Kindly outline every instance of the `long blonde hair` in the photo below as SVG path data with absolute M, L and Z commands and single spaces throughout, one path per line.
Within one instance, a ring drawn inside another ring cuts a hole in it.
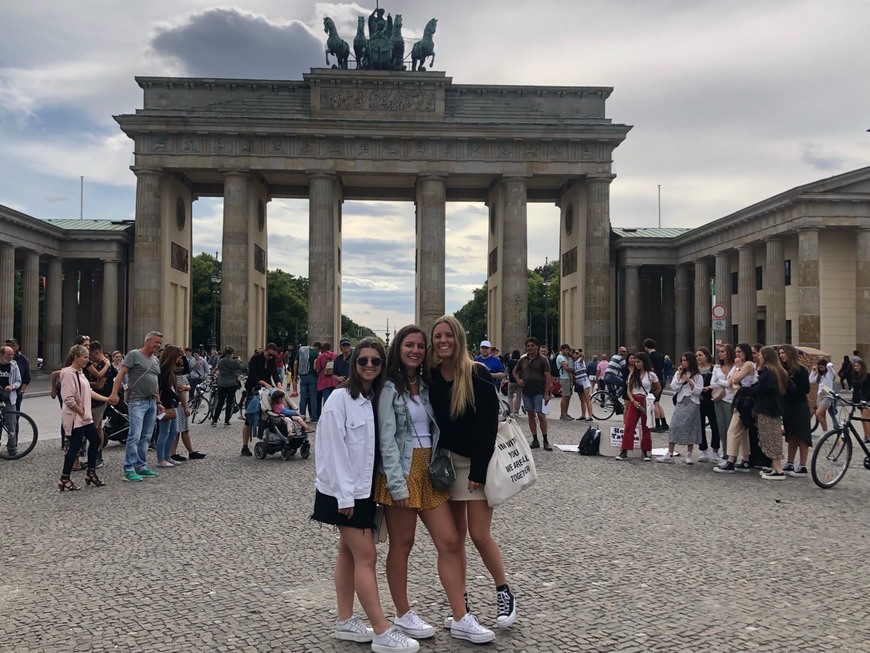
M 769 346 L 765 346 L 758 350 L 764 362 L 764 367 L 773 375 L 776 380 L 778 388 L 780 394 L 785 394 L 787 388 L 788 378 L 788 373 L 780 361 L 777 350 L 773 347 Z
M 453 333 L 455 345 L 455 354 L 453 360 L 454 379 L 451 392 L 450 409 L 449 413 L 452 420 L 458 420 L 469 407 L 475 408 L 472 380 L 473 362 L 468 352 L 464 327 L 455 317 L 448 315 L 443 315 L 435 321 L 430 332 L 429 344 L 431 366 L 440 366 L 442 362 L 435 351 L 434 344 L 434 330 L 441 323 L 447 324 Z

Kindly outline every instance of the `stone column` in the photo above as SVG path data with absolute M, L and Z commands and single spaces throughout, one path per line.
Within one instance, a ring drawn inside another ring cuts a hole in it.
M 639 309 L 640 303 L 639 280 L 639 267 L 635 265 L 625 265 L 624 270 L 624 296 L 623 300 L 624 312 L 625 344 L 629 351 L 640 351 Z
M 79 273 L 78 264 L 67 262 L 63 267 L 62 298 L 62 326 L 61 359 L 57 364 L 61 365 L 64 361 L 69 348 L 73 345 L 78 332 L 78 289 Z
M 755 263 L 754 252 L 751 246 L 744 245 L 738 248 L 738 315 L 737 315 L 739 342 L 754 343 L 757 339 L 757 309 L 755 275 Z
M 773 238 L 766 241 L 766 257 L 764 273 L 764 286 L 766 290 L 766 311 L 765 344 L 776 346 L 785 343 L 785 289 L 784 266 L 784 245 L 782 240 Z
M 445 245 L 446 207 L 446 178 L 438 176 L 427 176 L 418 178 L 416 192 L 416 284 L 415 321 L 428 333 L 434 321 L 445 313 Z
M 128 348 L 141 346 L 148 331 L 161 330 L 161 277 L 162 263 L 160 255 L 161 209 L 161 188 L 163 176 L 160 171 L 149 169 L 134 169 L 137 179 L 134 255 L 130 308 L 130 330 Z
M 678 265 L 675 274 L 674 303 L 675 310 L 674 319 L 675 347 L 672 358 L 676 366 L 682 353 L 689 350 L 691 346 L 689 325 L 690 319 L 689 301 L 690 297 L 689 270 L 686 265 Z
M 243 358 L 251 354 L 247 340 L 250 303 L 248 294 L 249 262 L 248 222 L 251 217 L 248 213 L 249 174 L 243 172 L 231 171 L 224 174 L 224 205 L 221 274 L 221 345 L 226 346 L 233 346 Z
M 796 340 L 803 346 L 815 348 L 821 348 L 820 333 L 820 300 L 819 277 L 819 229 L 805 229 L 799 231 L 798 240 L 798 295 L 799 315 L 798 336 Z
M 660 324 L 661 339 L 657 339 L 657 351 L 672 354 L 676 349 L 675 326 L 674 320 L 675 312 L 675 268 L 664 268 L 661 273 L 662 295 L 662 303 L 658 314 L 650 316 Z
M 527 336 L 528 314 L 528 292 L 527 269 L 528 248 L 527 235 L 527 179 L 523 177 L 507 177 L 502 182 L 504 190 L 503 218 L 502 277 L 501 291 L 502 301 L 502 341 L 496 344 L 504 350 L 525 342 Z
M 40 326 L 39 321 L 39 253 L 27 250 L 24 254 L 24 264 L 22 280 L 22 315 L 20 347 L 22 353 L 34 362 L 34 370 L 38 351 Z
M 865 361 L 870 360 L 870 229 L 859 229 L 857 232 L 856 253 L 856 346 Z
M 587 208 L 585 262 L 586 271 L 585 290 L 585 339 L 584 348 L 592 352 L 610 351 L 611 327 L 610 319 L 611 313 L 610 261 L 609 187 L 614 175 L 587 178 Z
M 336 218 L 335 214 L 337 178 L 335 174 L 318 172 L 309 175 L 309 293 L 308 316 L 308 340 L 333 340 L 340 329 L 340 324 L 335 324 L 334 309 L 335 303 L 340 300 L 337 289 L 338 272 Z
M 48 264 L 48 270 L 46 287 L 45 306 L 44 358 L 44 369 L 49 370 L 58 369 L 63 362 L 62 345 L 62 260 L 58 258 L 50 258 Z
M 103 339 L 103 348 L 110 352 L 120 344 L 118 337 L 118 267 L 119 261 L 115 259 L 104 259 L 103 264 L 102 310 L 101 336 Z
M 691 346 L 693 351 L 702 346 L 711 347 L 711 305 L 709 267 L 707 258 L 703 258 L 695 262 L 694 268 L 695 274 L 694 297 L 694 341 Z
M 715 257 L 716 303 L 723 305 L 726 308 L 725 327 L 724 331 L 716 333 L 717 338 L 721 338 L 723 342 L 731 342 L 731 325 L 733 321 L 732 306 L 731 272 L 730 265 L 730 255 L 727 253 L 718 253 Z
M 3 243 L 0 247 L 0 338 L 13 338 L 14 320 L 15 269 L 15 247 Z

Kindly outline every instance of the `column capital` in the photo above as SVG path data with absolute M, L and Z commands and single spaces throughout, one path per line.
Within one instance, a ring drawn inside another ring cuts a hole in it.
M 416 179 L 418 183 L 419 182 L 430 180 L 438 181 L 442 181 L 446 182 L 447 177 L 450 176 L 446 173 L 440 173 L 431 173 L 419 174 Z
M 237 169 L 224 169 L 219 171 L 225 178 L 230 177 L 239 177 L 250 178 L 251 174 L 249 170 Z
M 162 169 L 158 168 L 154 168 L 142 166 L 131 166 L 132 172 L 138 177 L 153 175 L 158 176 L 164 174 Z
M 821 230 L 817 227 L 811 227 L 802 227 L 798 229 L 797 230 L 798 234 L 807 233 L 817 233 Z
M 325 178 L 334 180 L 338 180 L 338 174 L 334 171 L 322 170 L 306 170 L 306 173 L 310 179 L 319 178 Z
M 595 174 L 591 175 L 586 175 L 586 184 L 597 183 L 604 183 L 609 184 L 616 178 L 616 174 Z

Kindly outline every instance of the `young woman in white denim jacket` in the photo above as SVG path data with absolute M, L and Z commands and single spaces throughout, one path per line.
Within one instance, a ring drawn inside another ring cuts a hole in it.
M 376 424 L 373 404 L 383 382 L 385 353 L 380 341 L 367 337 L 359 343 L 351 356 L 349 377 L 329 397 L 323 408 L 315 442 L 316 492 L 312 520 L 334 525 L 339 529 L 338 555 L 334 571 L 338 619 L 334 628 L 334 637 L 341 640 L 372 643 L 371 648 L 376 653 L 404 652 L 413 653 L 419 650 L 419 644 L 387 621 L 381 607 L 376 576 L 377 557 L 373 533 L 375 526 L 375 503 L 372 495 L 376 442 Z M 352 612 L 355 592 L 372 625 L 369 629 Z
M 389 544 L 386 566 L 386 576 L 396 609 L 394 624 L 416 640 L 433 637 L 437 630 L 411 610 L 407 591 L 409 558 L 414 542 L 418 515 L 428 531 L 436 548 L 438 573 L 456 620 L 460 621 L 465 617 L 464 584 L 460 554 L 460 542 L 449 505 L 450 490 L 435 490 L 427 473 L 432 454 L 438 447 L 439 431 L 429 397 L 426 335 L 418 325 L 409 325 L 402 328 L 394 338 L 387 355 L 387 377 L 378 399 L 379 448 L 381 453 L 375 485 L 375 501 L 384 505 Z M 477 643 L 491 642 L 496 636 L 470 616 L 464 621 L 466 628 L 451 630 L 452 636 Z

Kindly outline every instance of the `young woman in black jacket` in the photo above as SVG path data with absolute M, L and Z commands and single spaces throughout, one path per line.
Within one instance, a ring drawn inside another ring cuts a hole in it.
M 807 368 L 800 364 L 797 349 L 791 345 L 787 344 L 779 346 L 779 358 L 791 381 L 783 399 L 783 424 L 787 446 L 787 461 L 783 468 L 785 474 L 795 477 L 804 477 L 808 475 L 806 466 L 809 448 L 812 444 L 810 418 L 810 409 L 807 397 L 810 390 L 809 375 Z M 795 454 L 799 451 L 799 463 L 794 464 Z
M 778 356 L 777 350 L 769 346 L 760 348 L 758 363 L 759 367 L 759 375 L 756 387 L 754 409 L 757 424 L 759 445 L 765 456 L 772 460 L 772 471 L 762 471 L 761 477 L 766 480 L 782 480 L 786 477 L 783 471 L 782 456 L 783 450 L 781 433 L 783 409 L 783 399 L 790 383 L 787 372 L 783 367 Z

